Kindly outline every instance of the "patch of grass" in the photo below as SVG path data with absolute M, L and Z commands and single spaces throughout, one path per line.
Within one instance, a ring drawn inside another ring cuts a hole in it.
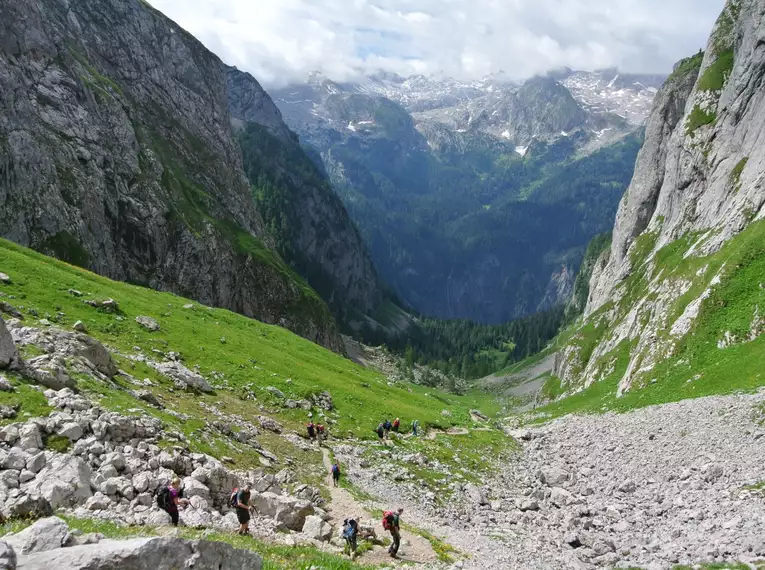
M 449 544 L 425 530 L 403 522 L 402 527 L 403 529 L 418 535 L 427 540 L 430 544 L 439 561 L 446 563 L 451 563 L 455 561 L 455 556 L 462 556 L 461 552 Z
M 703 126 L 715 123 L 717 117 L 714 111 L 709 112 L 705 111 L 698 105 L 696 105 L 691 112 L 686 123 L 686 135 L 692 135 L 695 131 Z
M 0 421 L 0 425 L 22 421 L 27 418 L 36 417 L 47 417 L 52 410 L 42 392 L 29 384 L 24 382 L 22 378 L 16 375 L 6 373 L 6 376 L 14 387 L 14 392 L 0 392 L 0 405 L 18 408 L 16 418 L 4 420 Z
M 542 395 L 545 400 L 555 400 L 563 394 L 567 390 L 561 384 L 561 379 L 551 374 L 547 379 L 542 387 L 541 392 Z
M 738 192 L 740 189 L 740 179 L 743 172 L 748 162 L 748 157 L 744 157 L 736 164 L 731 172 L 730 177 L 731 183 L 735 191 Z
M 717 91 L 722 90 L 734 66 L 734 51 L 730 49 L 719 54 L 715 62 L 706 69 L 699 79 L 697 86 L 700 91 Z
M 693 56 L 681 60 L 676 66 L 673 72 L 668 79 L 668 81 L 674 81 L 693 73 L 698 74 L 703 61 L 704 53 L 701 49 L 698 53 Z
M 46 449 L 60 453 L 66 453 L 72 446 L 72 444 L 68 437 L 53 434 L 46 437 L 44 443 Z

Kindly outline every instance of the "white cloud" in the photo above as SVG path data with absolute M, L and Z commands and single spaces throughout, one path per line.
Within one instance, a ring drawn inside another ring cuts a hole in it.
M 248 71 L 269 86 L 304 78 L 309 71 L 319 70 L 338 81 L 378 70 L 394 71 L 402 74 L 419 73 L 443 74 L 467 79 L 502 70 L 518 79 L 564 65 L 584 69 L 616 66 L 630 72 L 667 72 L 672 63 L 704 46 L 714 21 L 723 6 L 723 0 L 150 0 L 152 4 L 190 31 L 228 63 Z

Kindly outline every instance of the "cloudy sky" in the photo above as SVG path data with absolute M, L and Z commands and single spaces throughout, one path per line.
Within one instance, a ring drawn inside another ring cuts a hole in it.
M 628 72 L 667 72 L 675 61 L 703 47 L 724 0 L 150 0 L 152 4 L 192 33 L 227 62 L 251 73 L 271 87 L 304 78 L 309 71 L 318 70 L 336 80 L 349 79 L 359 74 L 383 70 L 404 74 L 421 73 L 471 79 L 502 70 L 518 80 L 565 64 L 582 70 L 616 66 Z

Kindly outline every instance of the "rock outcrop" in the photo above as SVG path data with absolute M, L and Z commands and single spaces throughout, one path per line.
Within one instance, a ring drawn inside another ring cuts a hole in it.
M 573 390 L 608 377 L 618 380 L 618 394 L 657 382 L 655 367 L 674 357 L 677 366 L 695 365 L 695 354 L 683 354 L 684 346 L 699 322 L 710 322 L 709 316 L 727 308 L 749 315 L 747 322 L 725 331 L 733 317 L 722 318 L 706 332 L 717 337 L 718 350 L 757 339 L 764 332 L 760 316 L 762 284 L 740 273 L 761 256 L 761 239 L 754 237 L 764 216 L 765 128 L 765 54 L 762 50 L 765 8 L 763 0 L 729 0 L 713 31 L 705 52 L 680 62 L 657 97 L 631 186 L 620 204 L 610 250 L 603 253 L 593 269 L 585 323 L 591 333 L 579 332 L 558 356 L 555 373 Z M 746 292 L 728 300 L 713 300 L 717 292 L 737 287 Z M 688 373 L 687 384 L 702 376 Z
M 0 9 L 0 149 L 0 235 L 111 277 L 177 293 L 291 329 L 330 348 L 340 349 L 340 341 L 327 307 L 276 254 L 273 238 L 256 208 L 231 126 L 227 79 L 220 60 L 180 27 L 140 0 L 87 0 L 71 3 L 50 0 L 43 3 L 24 1 L 5 4 Z M 270 127 L 285 131 L 273 115 Z

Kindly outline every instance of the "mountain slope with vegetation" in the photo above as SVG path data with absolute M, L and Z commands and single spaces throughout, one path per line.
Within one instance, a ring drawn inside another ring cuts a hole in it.
M 562 401 L 558 410 L 608 407 L 622 408 L 762 386 L 765 367 L 763 346 L 765 291 L 763 281 L 765 256 L 764 185 L 765 156 L 760 140 L 765 130 L 765 97 L 760 86 L 764 75 L 762 51 L 757 49 L 762 25 L 762 1 L 752 0 L 729 0 L 715 27 L 705 52 L 680 63 L 657 98 L 637 164 L 635 176 L 619 208 L 611 245 L 600 257 L 593 270 L 585 319 L 575 330 L 556 361 L 554 382 L 560 382 L 559 394 L 576 394 Z
M 329 307 L 351 306 L 367 312 L 380 298 L 379 281 L 350 220 L 319 174 L 306 168 L 285 177 L 285 160 L 307 161 L 270 99 L 255 81 L 229 81 L 230 70 L 188 33 L 141 0 L 85 1 L 73 4 L 18 2 L 2 6 L 0 29 L 5 40 L 0 49 L 0 100 L 5 111 L 0 122 L 0 235 L 110 277 L 173 292 L 287 327 L 338 351 L 342 349 Z M 255 164 L 248 152 L 248 181 L 234 128 L 244 123 L 263 126 L 263 132 L 251 131 L 249 141 L 267 149 L 275 139 L 289 148 Z M 265 191 L 310 194 L 312 209 L 272 212 L 273 205 L 257 198 Z M 286 241 L 279 217 L 284 217 L 295 237 Z M 231 106 L 239 123 L 232 128 Z

